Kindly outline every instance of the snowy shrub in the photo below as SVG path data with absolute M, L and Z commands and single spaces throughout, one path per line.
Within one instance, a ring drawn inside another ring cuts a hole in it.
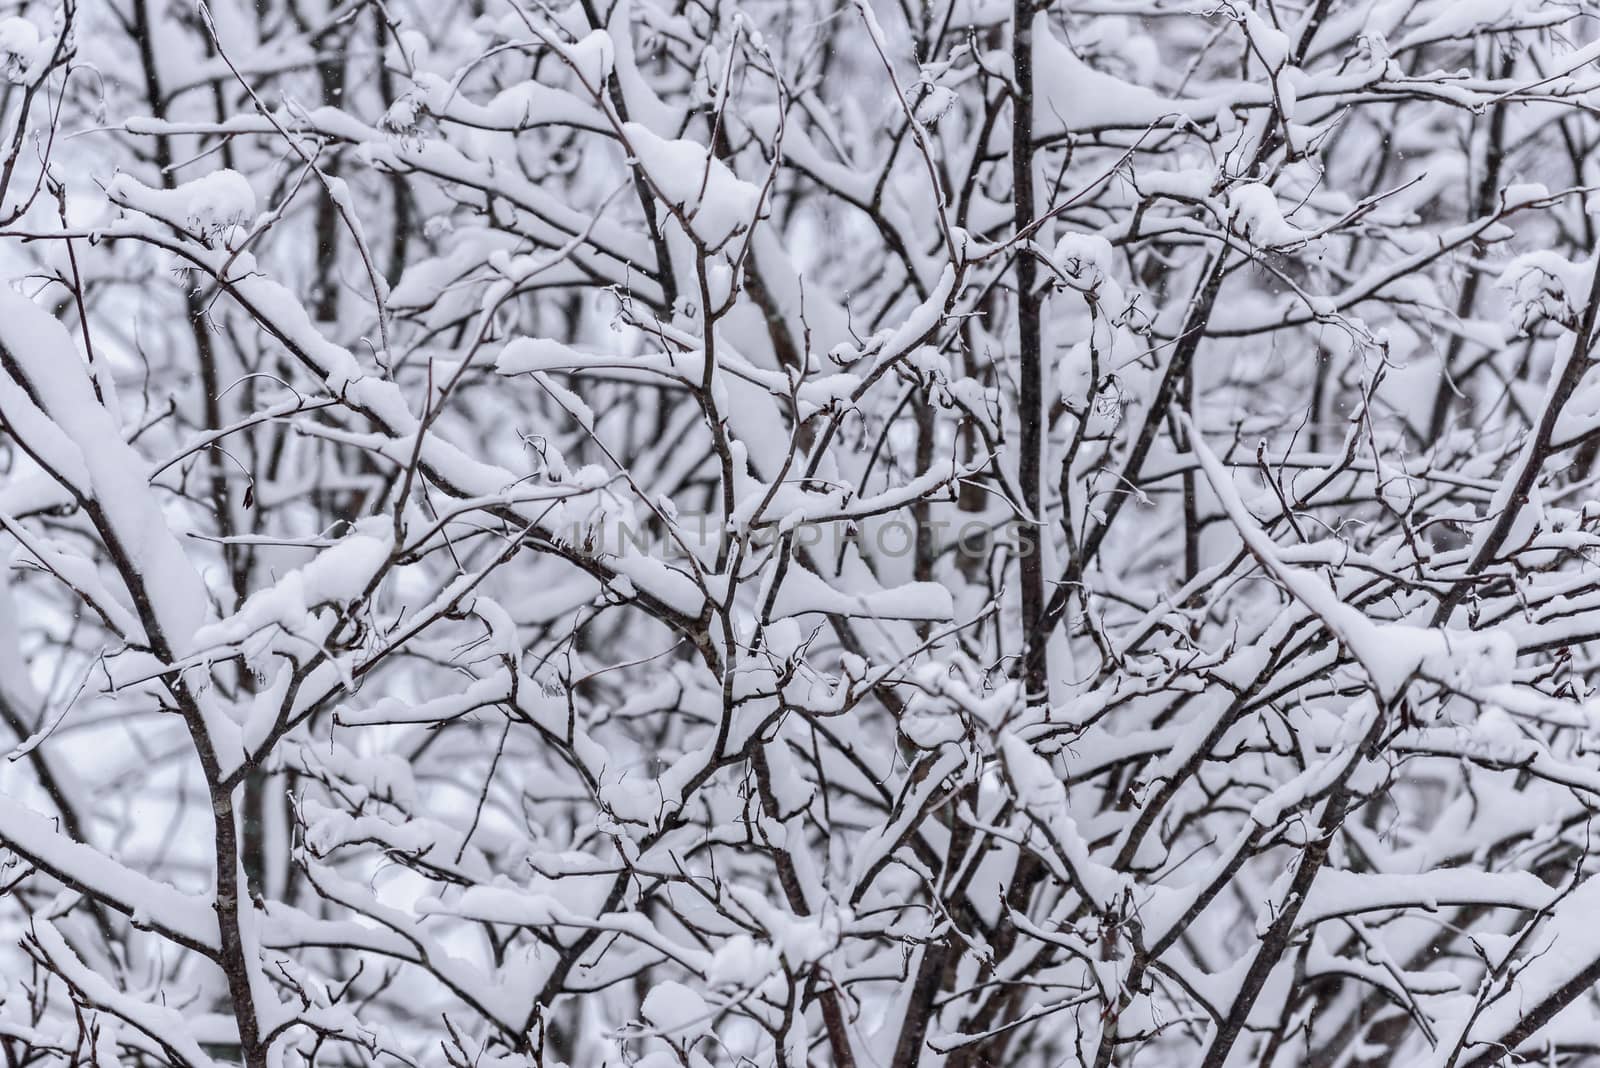
M 1581 0 L 1118 0 L 1114 2 L 613 0 L 548 3 L 28 0 L 0 15 L 0 864 L 0 1049 L 7 1065 L 869 1068 L 1578 1065 L 1600 1061 L 1600 710 L 1589 657 L 1600 671 L 1599 23 Z

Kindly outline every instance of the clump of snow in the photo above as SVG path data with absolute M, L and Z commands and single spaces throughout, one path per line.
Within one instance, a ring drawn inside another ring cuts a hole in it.
M 501 375 L 514 375 L 547 370 L 563 370 L 582 366 L 591 360 L 569 347 L 549 338 L 519 337 L 506 344 L 496 361 L 495 370 Z
M 1089 293 L 1114 316 L 1123 312 L 1127 302 L 1121 287 L 1113 277 L 1114 251 L 1109 241 L 1097 234 L 1068 233 L 1059 240 L 1050 258 L 1052 265 L 1066 277 L 1074 288 Z
M 1502 190 L 1501 198 L 1506 208 L 1524 207 L 1548 198 L 1550 193 L 1546 184 L 1534 182 L 1513 184 Z
M 1121 876 L 1091 859 L 1088 845 L 1080 833 L 1063 783 L 1049 762 L 1020 737 L 1008 731 L 1001 734 L 996 747 L 1020 805 L 1050 837 L 1052 847 L 1073 869 L 1087 893 L 1100 905 L 1113 900 L 1121 890 Z
M 233 616 L 202 628 L 196 634 L 197 645 L 238 643 L 261 629 L 275 625 L 293 631 L 303 626 L 307 616 L 317 605 L 348 602 L 358 597 L 389 559 L 392 546 L 392 527 L 383 517 L 369 517 L 357 524 L 354 532 L 320 554 L 308 564 L 283 576 L 274 584 L 253 593 Z
M 48 62 L 54 50 L 54 42 L 42 38 L 37 28 L 31 21 L 17 17 L 0 18 L 0 72 L 11 84 L 26 84 L 33 81 Z
M 428 113 L 425 101 L 416 94 L 408 92 L 398 97 L 381 118 L 378 125 L 408 147 L 420 148 L 422 141 L 422 128 L 424 120 Z
M 587 87 L 593 90 L 601 89 L 613 70 L 615 59 L 614 47 L 610 34 L 603 30 L 595 30 L 574 44 L 563 46 L 561 50 L 564 57 Z
M 709 975 L 710 980 L 714 985 L 753 989 L 757 987 L 778 970 L 780 955 L 771 944 L 756 941 L 748 935 L 737 935 L 723 944 L 714 955 Z
M 653 987 L 641 1005 L 641 1013 L 649 1023 L 669 1038 L 681 1041 L 695 1039 L 709 1033 L 712 1012 L 706 1002 L 698 993 L 681 983 L 667 980 Z
M 908 702 L 899 722 L 901 732 L 915 745 L 923 749 L 936 749 L 943 745 L 960 741 L 966 735 L 966 727 L 958 712 L 947 699 L 917 692 Z
M 639 833 L 648 834 L 657 830 L 675 806 L 670 800 L 657 780 L 644 777 L 631 777 L 604 783 L 597 792 L 606 814 L 617 825 L 619 832 L 631 828 Z
M 1273 189 L 1261 183 L 1243 183 L 1228 192 L 1229 228 L 1256 245 L 1269 248 L 1287 246 L 1303 241 L 1310 235 L 1285 219 Z
M 1522 254 L 1512 260 L 1497 279 L 1496 285 L 1506 292 L 1511 314 L 1520 334 L 1526 335 L 1542 322 L 1551 321 L 1573 329 L 1585 300 L 1593 266 L 1593 262 L 1575 263 L 1548 249 Z
M 1134 173 L 1134 180 L 1139 191 L 1147 195 L 1172 197 L 1182 199 L 1203 201 L 1210 196 L 1213 180 L 1212 172 L 1202 169 L 1180 169 L 1176 170 L 1139 170 Z
M 1053 263 L 1066 274 L 1088 280 L 1102 278 L 1110 273 L 1114 251 L 1109 241 L 1097 234 L 1068 233 L 1058 241 L 1051 258 Z
M 725 164 L 711 155 L 705 146 L 686 139 L 664 139 L 639 123 L 626 123 L 623 128 L 632 155 L 663 199 L 678 209 L 689 222 L 694 233 L 703 243 L 716 248 L 751 225 L 761 202 L 759 188 L 738 178 Z
M 773 618 L 811 613 L 846 613 L 869 618 L 921 620 L 946 620 L 954 615 L 954 603 L 948 588 L 934 582 L 913 582 L 887 589 L 859 590 L 847 593 L 835 589 L 819 576 L 799 564 L 792 564 L 787 570 L 772 607 Z
M 1291 47 L 1289 37 L 1254 10 L 1246 8 L 1242 16 L 1248 38 L 1252 47 L 1269 71 L 1275 71 L 1284 65 L 1290 57 Z
M 111 182 L 109 190 L 113 198 L 138 210 L 183 227 L 213 245 L 223 243 L 232 230 L 251 221 L 256 215 L 256 198 L 248 180 L 237 171 L 222 169 L 170 189 L 152 189 L 126 174 L 118 174 Z
M 1425 8 L 1432 16 L 1420 26 L 1412 30 L 1399 41 L 1398 48 L 1414 47 L 1423 43 L 1457 37 L 1466 37 L 1476 33 L 1503 25 L 1506 20 L 1524 11 L 1522 0 L 1453 0 Z
M 956 93 L 948 87 L 929 83 L 925 88 L 923 97 L 916 106 L 915 113 L 916 120 L 926 126 L 932 126 L 952 109 L 957 99 Z
M 1146 86 L 1124 80 L 1090 66 L 1056 35 L 1047 12 L 1041 10 L 1035 17 L 1033 28 L 1035 93 L 1033 122 L 1036 136 L 1045 137 L 1064 131 L 1085 131 L 1108 127 L 1153 125 L 1178 119 L 1184 114 L 1189 102 L 1167 99 Z

